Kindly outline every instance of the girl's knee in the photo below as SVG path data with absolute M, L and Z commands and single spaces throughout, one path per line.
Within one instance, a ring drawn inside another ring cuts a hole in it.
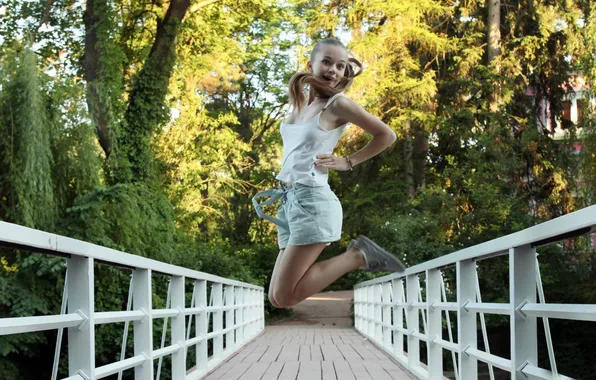
M 271 298 L 273 298 L 277 304 L 279 306 L 273 306 L 280 308 L 286 308 L 294 306 L 300 302 L 295 299 L 295 298 L 293 294 L 287 292 L 279 291 L 275 291 L 273 297 L 269 297 L 271 302 Z
M 283 308 L 275 299 L 272 295 L 271 292 L 268 296 L 269 301 L 273 307 L 278 308 Z

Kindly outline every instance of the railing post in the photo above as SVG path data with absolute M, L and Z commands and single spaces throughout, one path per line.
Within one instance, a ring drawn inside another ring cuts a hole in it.
M 374 336 L 373 340 L 382 345 L 383 340 L 382 325 L 382 308 L 381 304 L 382 300 L 382 288 L 381 284 L 376 284 L 373 286 L 374 290 Z
M 442 325 L 441 310 L 433 307 L 433 302 L 441 302 L 441 283 L 442 279 L 440 270 L 436 269 L 431 269 L 426 271 L 426 296 L 428 321 L 427 328 L 428 373 L 430 379 L 443 379 L 443 366 L 442 347 L 433 342 L 434 339 L 442 339 Z
M 420 366 L 420 343 L 418 338 L 412 334 L 419 332 L 419 314 L 417 308 L 412 307 L 412 302 L 417 302 L 419 295 L 418 289 L 419 289 L 418 275 L 408 275 L 406 278 L 407 304 L 408 302 L 407 317 L 408 343 L 407 347 L 408 359 L 408 366 L 411 371 Z
M 354 294 L 354 308 L 355 326 L 358 331 L 362 331 L 362 287 L 359 287 L 355 289 Z
M 141 355 L 145 357 L 146 361 L 140 366 L 135 367 L 135 379 L 143 380 L 144 379 L 151 379 L 154 377 L 153 364 L 153 333 L 152 329 L 153 325 L 152 314 L 152 300 L 151 271 L 147 269 L 135 269 L 133 272 L 133 310 L 142 310 L 145 316 L 142 320 L 134 321 L 134 356 Z
M 73 255 L 67 262 L 67 270 L 68 282 L 67 286 L 68 296 L 68 313 L 80 313 L 86 320 L 80 326 L 68 328 L 68 344 L 69 376 L 73 376 L 80 373 L 83 377 L 91 380 L 95 380 L 95 350 L 94 295 L 94 260 L 91 258 Z
M 458 338 L 459 349 L 458 356 L 460 374 L 459 379 L 477 379 L 478 373 L 477 359 L 465 353 L 466 349 L 471 348 L 477 349 L 477 330 L 476 313 L 473 311 L 468 311 L 464 306 L 469 302 L 473 302 L 476 298 L 476 267 L 475 260 L 471 260 L 458 261 L 456 265 L 457 279 L 457 299 L 458 305 L 457 316 Z
M 243 307 L 242 307 L 243 331 L 243 342 L 249 341 L 250 337 L 250 327 L 247 323 L 250 317 L 249 314 L 249 305 L 250 301 L 248 289 L 243 287 L 242 290 Z
M 212 286 L 213 300 L 213 306 L 217 308 L 213 314 L 213 331 L 217 333 L 213 340 L 213 355 L 215 359 L 219 359 L 222 355 L 223 349 L 223 336 L 222 332 L 223 328 L 222 293 L 222 284 L 218 283 L 214 283 Z
M 383 331 L 383 346 L 388 350 L 390 350 L 392 346 L 391 339 L 391 283 L 387 281 L 383 285 L 382 297 L 383 307 L 383 323 L 382 327 Z
M 401 305 L 395 305 L 393 311 L 393 325 L 397 328 L 393 330 L 394 340 L 394 355 L 399 358 L 403 358 L 404 352 L 404 337 L 402 332 L 396 329 L 404 329 L 404 307 Z M 399 303 L 405 303 L 405 294 L 403 284 L 403 279 L 394 279 L 392 286 L 393 296 L 393 300 L 394 304 Z
M 516 311 L 526 303 L 536 303 L 536 249 L 529 246 L 513 248 L 509 250 L 509 264 L 511 319 L 510 325 L 511 331 L 511 361 L 512 365 L 511 378 L 513 380 L 527 378 L 520 370 L 529 362 L 537 367 L 537 322 L 535 317 L 524 316 Z
M 367 286 L 367 324 L 366 333 L 368 337 L 374 338 L 374 326 L 375 328 L 374 319 L 374 286 L 370 285 L 371 286 Z
M 172 379 L 184 379 L 186 375 L 185 348 L 185 315 L 182 313 L 185 307 L 185 281 L 183 276 L 172 276 L 170 286 L 171 294 L 171 308 L 180 310 L 180 314 L 176 316 L 172 317 L 171 326 L 171 340 L 172 344 L 178 344 L 182 347 L 172 354 Z
M 236 305 L 234 312 L 236 316 L 236 345 L 240 345 L 244 344 L 244 329 L 243 325 L 244 321 L 242 314 L 242 304 L 245 302 L 242 298 L 242 287 L 234 288 L 234 298 Z
M 234 324 L 234 309 L 228 307 L 233 307 L 234 303 L 234 286 L 230 285 L 226 285 L 224 291 L 224 303 L 227 308 L 225 312 L 225 327 L 227 331 L 225 338 L 226 346 L 226 350 L 233 349 L 235 346 L 234 333 L 234 329 L 232 328 Z
M 265 294 L 263 289 L 261 289 L 259 290 L 260 296 L 260 309 L 261 321 L 261 325 L 260 326 L 262 331 L 265 327 L 265 308 L 264 310 L 265 304 Z
M 196 336 L 201 336 L 204 338 L 201 342 L 197 344 L 196 353 L 196 366 L 199 371 L 208 369 L 208 341 L 206 338 L 208 331 L 208 326 L 209 322 L 207 316 L 207 284 L 206 280 L 197 280 L 194 285 L 195 287 L 195 305 L 203 309 L 196 318 Z
M 256 323 L 254 319 L 255 315 L 255 304 L 254 289 L 250 288 L 248 288 L 249 300 L 250 306 L 248 310 L 249 310 L 249 317 L 250 325 L 249 323 L 250 329 L 250 335 L 249 339 L 252 339 L 255 335 L 255 327 Z

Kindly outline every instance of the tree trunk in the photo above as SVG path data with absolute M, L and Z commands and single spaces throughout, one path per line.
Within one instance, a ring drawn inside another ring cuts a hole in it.
M 87 0 L 85 13 L 83 17 L 86 31 L 85 36 L 84 56 L 83 65 L 87 87 L 87 94 L 86 99 L 89 112 L 95 124 L 96 131 L 100 145 L 105 153 L 106 157 L 109 157 L 112 147 L 109 130 L 109 116 L 107 100 L 107 96 L 101 96 L 101 74 L 100 57 L 102 53 L 107 54 L 106 52 L 101 52 L 98 43 L 98 25 L 101 21 L 100 17 L 96 11 L 98 6 L 106 7 L 105 0 Z
M 500 33 L 500 0 L 487 0 L 488 12 L 488 20 L 487 25 L 488 31 L 488 41 L 487 52 L 489 65 L 500 53 L 501 34 Z M 498 108 L 498 101 L 499 95 L 498 84 L 493 93 L 489 94 L 489 110 L 492 112 L 496 112 Z
M 153 163 L 150 142 L 154 131 L 169 120 L 169 109 L 166 105 L 165 101 L 169 86 L 169 82 L 176 58 L 176 38 L 182 21 L 190 5 L 190 0 L 172 0 L 164 18 L 158 25 L 155 39 L 149 54 L 133 85 L 129 100 L 129 104 L 125 114 L 125 121 L 119 141 L 119 145 L 130 166 L 121 165 L 115 179 L 119 182 L 141 181 L 154 178 Z
M 411 122 L 407 121 L 405 126 L 405 130 L 404 153 L 404 161 L 406 180 L 408 187 L 408 193 L 410 198 L 413 198 L 415 194 L 414 169 L 413 158 L 413 148 L 412 133 Z
M 415 184 L 417 190 L 425 187 L 425 181 L 427 161 L 426 162 L 428 151 L 428 135 L 423 126 L 418 123 L 417 122 L 413 132 L 414 141 L 413 144 L 413 165 Z

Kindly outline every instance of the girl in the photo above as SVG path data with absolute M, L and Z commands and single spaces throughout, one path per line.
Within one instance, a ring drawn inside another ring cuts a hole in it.
M 371 271 L 401 271 L 405 269 L 401 262 L 363 235 L 352 241 L 345 253 L 325 261 L 315 263 L 325 246 L 340 239 L 343 215 L 340 202 L 328 185 L 328 169 L 346 171 L 380 153 L 396 142 L 396 135 L 388 126 L 342 94 L 362 71 L 361 63 L 350 57 L 347 49 L 339 40 L 326 39 L 315 44 L 307 66 L 309 72 L 297 72 L 289 82 L 289 91 L 292 113 L 280 124 L 284 150 L 282 166 L 276 179 L 280 180 L 280 188 L 259 193 L 253 199 L 253 204 L 259 216 L 278 224 L 278 243 L 280 251 L 275 264 L 269 289 L 269 300 L 274 307 L 291 307 L 324 288 L 343 275 L 353 270 L 360 269 Z M 349 123 L 355 124 L 374 137 L 363 149 L 347 157 L 338 157 L 331 154 Z M 278 199 L 282 200 L 276 218 L 264 214 L 260 206 L 272 203 Z M 255 198 L 270 196 L 269 200 L 259 204 Z M 308 100 L 303 92 L 305 84 L 310 86 Z M 358 72 L 354 71 L 352 64 L 358 68 Z

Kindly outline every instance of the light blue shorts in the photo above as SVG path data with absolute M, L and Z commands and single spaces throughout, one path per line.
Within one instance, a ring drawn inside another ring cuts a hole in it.
M 258 215 L 272 221 L 278 225 L 278 245 L 281 250 L 290 245 L 304 245 L 323 242 L 329 243 L 340 240 L 343 220 L 343 211 L 340 201 L 330 188 L 329 185 L 312 187 L 297 183 L 289 188 L 282 185 L 279 190 L 271 190 L 258 194 L 254 197 L 271 196 L 272 200 L 280 198 L 280 207 L 279 205 L 276 219 L 263 214 L 259 205 L 270 204 L 270 200 L 259 204 L 252 198 Z

